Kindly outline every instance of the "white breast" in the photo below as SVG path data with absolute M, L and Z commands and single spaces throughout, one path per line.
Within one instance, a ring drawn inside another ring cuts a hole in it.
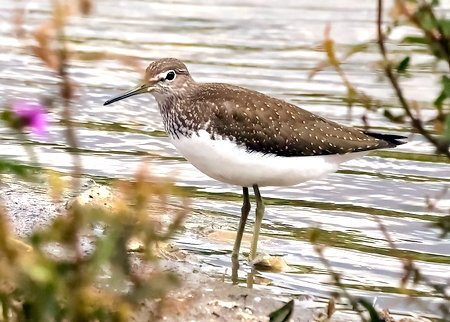
M 255 184 L 262 186 L 288 186 L 298 184 L 310 180 L 320 178 L 328 173 L 336 171 L 341 163 L 363 156 L 368 152 L 361 152 L 336 155 L 292 157 L 283 157 L 255 152 L 249 152 L 245 149 L 228 140 L 212 140 L 206 131 L 202 130 L 198 134 L 194 134 L 189 138 L 184 137 L 178 138 L 171 138 L 172 143 L 183 156 L 199 170 L 210 177 L 219 181 L 235 185 L 249 187 Z

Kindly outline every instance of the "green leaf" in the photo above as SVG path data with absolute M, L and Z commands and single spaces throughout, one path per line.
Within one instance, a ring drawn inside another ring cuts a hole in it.
M 447 97 L 450 97 L 450 78 L 445 75 L 442 78 L 443 91 Z
M 431 8 L 430 9 L 427 5 L 426 7 L 422 7 L 422 9 L 416 12 L 420 23 L 420 27 L 426 30 L 430 31 L 438 27 L 436 22 L 430 12 Z
M 445 119 L 445 123 L 444 138 L 448 140 L 450 140 L 450 113 L 448 114 L 447 114 Z
M 376 310 L 373 306 L 373 305 L 368 302 L 364 299 L 360 298 L 359 300 L 358 298 L 358 303 L 364 307 L 368 312 L 370 316 L 370 321 L 373 322 L 377 322 L 381 321 L 379 316 Z
M 291 300 L 280 308 L 272 312 L 269 316 L 270 320 L 268 321 L 273 322 L 288 322 L 293 313 L 294 307 L 294 300 Z
M 442 110 L 442 107 L 444 102 L 447 98 L 447 97 L 444 91 L 441 91 L 441 92 L 438 97 L 437 97 L 433 103 L 434 105 L 437 109 Z
M 398 64 L 397 68 L 397 72 L 399 73 L 403 73 L 406 72 L 407 68 L 409 67 L 410 57 L 411 56 L 407 56 Z
M 349 50 L 349 51 L 344 54 L 343 60 L 344 60 L 350 57 L 354 54 L 366 51 L 369 47 L 369 43 L 365 42 L 367 43 L 362 43 L 352 46 Z
M 439 19 L 438 22 L 438 24 L 442 30 L 443 33 L 446 38 L 450 37 L 450 20 L 448 19 Z
M 425 45 L 429 43 L 425 37 L 417 36 L 408 36 L 404 38 L 402 42 L 408 44 L 418 44 Z
M 434 226 L 441 229 L 442 231 L 440 237 L 441 238 L 446 238 L 446 237 L 450 232 L 450 215 L 446 215 L 448 216 L 441 217 L 438 221 L 437 223 L 433 224 L 433 226 Z
M 12 112 L 9 110 L 5 110 L 1 112 L 0 113 L 0 119 L 8 123 L 10 122 L 10 121 L 13 117 L 13 112 Z
M 432 0 L 431 2 L 431 6 L 435 7 L 433 6 L 439 6 L 440 2 L 439 0 Z
M 442 89 L 439 95 L 435 100 L 433 103 L 435 107 L 439 109 L 440 110 L 442 110 L 443 105 L 446 99 L 450 98 L 450 78 L 445 75 L 444 75 L 441 80 L 442 85 Z
M 384 109 L 383 112 L 383 114 L 386 118 L 395 123 L 402 123 L 404 122 L 405 114 L 403 113 L 396 115 L 395 115 L 388 109 Z

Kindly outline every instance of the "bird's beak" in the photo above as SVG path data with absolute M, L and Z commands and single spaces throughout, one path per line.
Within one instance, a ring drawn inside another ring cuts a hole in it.
M 150 81 L 149 81 L 130 90 L 124 93 L 114 97 L 106 101 L 103 105 L 108 105 L 110 104 L 129 97 L 140 94 L 150 92 L 152 91 L 156 82 Z

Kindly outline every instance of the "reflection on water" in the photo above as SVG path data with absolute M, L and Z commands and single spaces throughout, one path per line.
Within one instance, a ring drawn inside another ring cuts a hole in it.
M 262 0 L 226 1 L 115 1 L 99 0 L 93 17 L 75 19 L 68 31 L 75 59 L 69 70 L 79 87 L 74 112 L 86 175 L 104 178 L 128 177 L 145 160 L 157 175 L 170 175 L 193 199 L 193 211 L 186 224 L 188 229 L 177 237 L 179 246 L 196 254 L 213 271 L 222 273 L 229 267 L 232 242 L 208 239 L 207 230 L 236 230 L 240 210 L 240 189 L 217 182 L 200 173 L 178 155 L 165 136 L 156 103 L 150 97 L 138 96 L 111 106 L 101 106 L 106 99 L 137 83 L 142 75 L 115 60 L 87 61 L 80 59 L 84 55 L 106 52 L 112 55 L 136 56 L 144 66 L 155 58 L 171 56 L 184 60 L 197 81 L 221 81 L 249 87 L 286 100 L 342 123 L 360 125 L 364 110 L 354 106 L 351 121 L 344 102 L 345 90 L 337 75 L 330 71 L 319 73 L 312 82 L 307 79 L 309 71 L 323 58 L 323 54 L 315 49 L 321 40 L 325 25 L 332 21 L 332 32 L 339 49 L 345 50 L 354 44 L 370 40 L 374 34 L 374 1 L 321 1 L 320 5 L 305 1 L 285 1 L 282 7 Z M 433 149 L 418 136 L 411 136 L 409 144 L 390 151 L 373 153 L 367 157 L 349 162 L 338 172 L 323 179 L 288 188 L 262 188 L 268 210 L 262 229 L 261 251 L 284 255 L 291 269 L 283 274 L 258 273 L 271 281 L 270 289 L 287 294 L 313 294 L 320 306 L 336 288 L 331 285 L 325 269 L 309 242 L 311 228 L 321 229 L 320 241 L 329 246 L 325 252 L 333 267 L 344 275 L 343 283 L 356 295 L 364 296 L 393 311 L 432 314 L 442 300 L 426 286 L 419 286 L 409 290 L 417 297 L 415 302 L 408 302 L 398 287 L 402 271 L 397 255 L 415 257 L 418 266 L 435 283 L 450 283 L 450 241 L 437 238 L 438 231 L 429 226 L 450 209 L 449 195 L 439 201 L 436 210 L 427 210 L 424 198 L 437 196 L 450 183 L 450 166 L 444 159 L 431 156 Z M 0 2 L 0 39 L 3 49 L 0 53 L 0 90 L 2 98 L 46 96 L 58 93 L 57 80 L 36 58 L 28 55 L 23 43 L 15 38 L 10 21 L 14 8 L 20 4 L 12 0 Z M 378 58 L 376 47 L 369 44 L 369 51 L 351 58 L 345 66 L 351 80 L 364 91 L 381 99 L 389 106 L 397 105 L 386 85 L 379 82 L 372 69 Z M 29 140 L 39 152 L 41 163 L 68 172 L 71 164 L 59 119 L 59 110 L 53 110 L 51 132 L 47 141 Z M 435 93 L 431 64 L 419 50 L 405 46 L 400 49 L 426 64 L 421 65 L 421 71 L 404 82 L 407 93 L 421 104 L 428 106 Z M 17 160 L 27 160 L 22 148 L 6 129 L 0 129 L 2 156 Z M 47 16 L 47 1 L 28 2 L 27 25 L 34 26 Z M 388 123 L 380 114 L 368 113 L 369 124 L 378 130 L 400 133 L 408 130 L 401 125 Z M 380 217 L 399 249 L 397 253 L 391 251 L 374 219 L 374 214 Z M 239 275 L 244 278 L 249 268 L 244 264 Z

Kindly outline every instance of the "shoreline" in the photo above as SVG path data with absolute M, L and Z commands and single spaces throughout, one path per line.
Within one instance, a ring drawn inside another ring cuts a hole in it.
M 326 304 L 315 302 L 313 296 L 291 296 L 291 298 L 275 293 L 266 287 L 259 285 L 251 289 L 225 282 L 224 277 L 212 272 L 206 272 L 194 255 L 187 253 L 169 245 L 171 250 L 158 261 L 157 265 L 164 270 L 175 272 L 181 282 L 180 286 L 170 290 L 164 298 L 163 309 L 156 309 L 156 300 L 145 300 L 140 310 L 136 311 L 134 321 L 150 321 L 158 318 L 165 321 L 178 321 L 182 319 L 188 321 L 269 321 L 269 314 L 280 308 L 291 299 L 295 298 L 292 321 L 304 322 L 311 321 L 317 322 L 326 321 L 342 322 L 359 321 L 359 317 L 352 311 L 337 311 L 328 319 L 326 312 Z M 101 202 L 105 205 L 104 200 L 114 200 L 106 191 L 111 191 L 109 187 L 95 184 L 91 178 L 82 180 L 81 191 L 74 197 L 67 195 L 61 201 L 53 202 L 46 191 L 46 182 L 32 183 L 16 180 L 13 176 L 0 175 L 0 201 L 4 204 L 11 227 L 20 239 L 26 238 L 34 230 L 43 228 L 53 220 L 65 212 L 67 201 L 76 198 L 87 199 L 82 195 L 91 189 L 103 192 Z M 130 253 L 132 264 L 136 269 L 145 273 L 146 267 L 140 259 L 138 253 Z M 428 321 L 421 319 L 399 320 L 402 321 Z M 92 197 L 86 202 L 91 202 Z

